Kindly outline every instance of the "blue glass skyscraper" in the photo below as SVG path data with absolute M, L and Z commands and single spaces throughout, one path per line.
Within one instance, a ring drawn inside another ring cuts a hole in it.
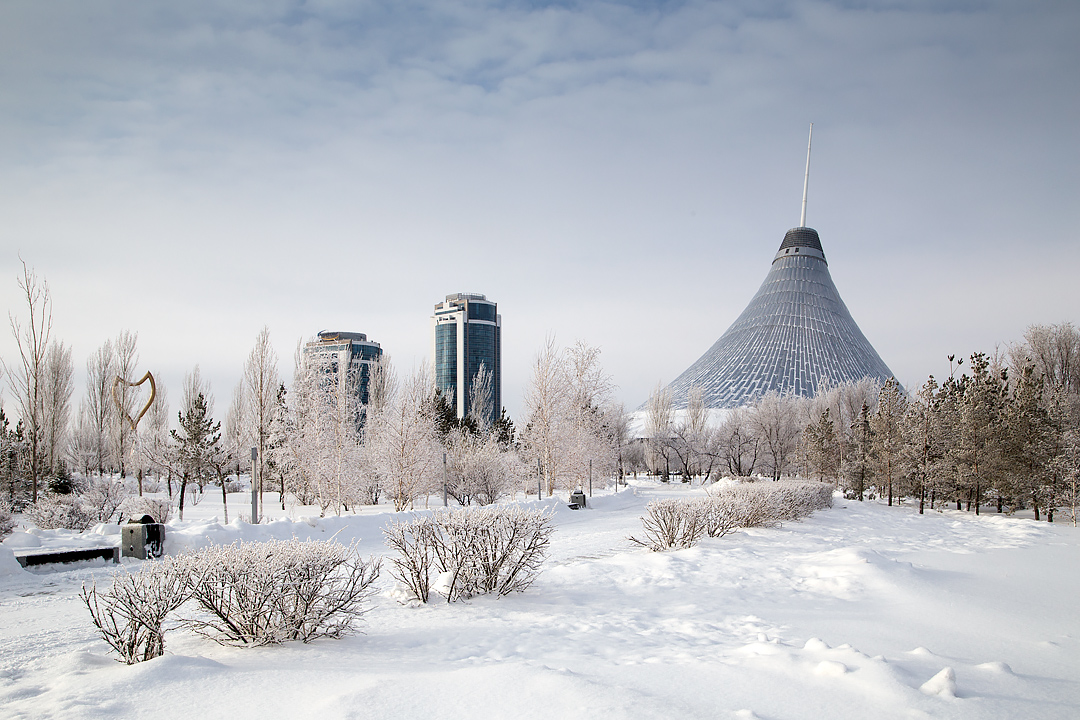
M 492 423 L 498 420 L 501 408 L 501 317 L 497 311 L 497 304 L 481 294 L 457 293 L 446 296 L 445 301 L 436 305 L 433 319 L 433 350 L 435 381 L 437 387 L 454 406 L 458 417 L 463 418 L 469 414 L 469 390 L 482 364 L 492 376 Z

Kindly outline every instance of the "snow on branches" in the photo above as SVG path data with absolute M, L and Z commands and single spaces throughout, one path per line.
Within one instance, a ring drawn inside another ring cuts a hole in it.
M 807 516 L 816 510 L 832 506 L 832 485 L 818 482 L 780 481 L 739 484 L 722 490 L 719 494 L 705 498 L 685 499 L 666 498 L 650 502 L 646 507 L 647 515 L 641 518 L 644 538 L 629 537 L 631 541 L 655 551 L 688 548 L 696 544 L 702 536 L 722 537 L 741 527 L 768 527 Z
M 187 604 L 191 612 L 179 622 L 223 645 L 256 646 L 299 640 L 305 643 L 319 637 L 340 637 L 349 633 L 366 610 L 364 602 L 374 592 L 373 585 L 380 572 L 381 559 L 361 559 L 354 548 L 332 541 L 302 541 L 295 539 L 216 546 L 144 564 L 135 573 L 116 572 L 109 590 L 83 587 L 82 597 L 102 637 L 127 665 L 158 657 L 164 652 L 165 618 Z
M 553 528 L 550 513 L 538 509 L 527 510 L 516 507 L 489 506 L 478 509 L 436 512 L 432 515 L 392 523 L 384 532 L 387 544 L 399 554 L 391 559 L 393 575 L 404 584 L 413 598 L 426 604 L 432 589 L 438 589 L 449 602 L 482 594 L 504 595 L 525 590 L 536 578 L 545 557 Z

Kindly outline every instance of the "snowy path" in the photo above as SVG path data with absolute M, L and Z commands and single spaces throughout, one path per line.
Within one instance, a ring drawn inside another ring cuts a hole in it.
M 106 655 L 76 594 L 81 583 L 107 571 L 77 570 L 39 577 L 0 577 L 0 718 L 226 717 L 373 718 L 920 718 L 1080 718 L 1080 534 L 1072 527 L 952 512 L 918 515 L 910 509 L 846 502 L 784 528 L 746 531 L 681 552 L 654 554 L 637 549 L 624 539 L 641 528 L 637 518 L 650 497 L 688 492 L 678 486 L 596 498 L 590 511 L 558 510 L 550 560 L 543 575 L 527 593 L 503 599 L 481 598 L 468 603 L 405 608 L 391 598 L 389 574 L 361 635 L 338 641 L 247 650 L 223 648 L 180 630 L 169 635 L 167 656 L 138 666 L 124 667 Z M 314 535 L 341 530 L 343 540 L 362 535 L 365 552 L 381 552 L 377 529 L 385 516 L 325 519 L 321 528 L 296 523 Z M 205 534 L 227 535 L 231 530 L 207 525 Z

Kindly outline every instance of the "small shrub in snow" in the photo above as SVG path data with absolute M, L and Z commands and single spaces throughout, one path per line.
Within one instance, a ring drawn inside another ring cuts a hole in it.
M 46 494 L 39 496 L 37 503 L 31 506 L 29 514 L 32 522 L 38 527 L 44 529 L 66 529 L 80 532 L 84 531 L 96 522 L 94 517 L 76 497 L 65 495 L 56 495 Z
M 703 498 L 697 502 L 697 508 L 704 533 L 709 537 L 722 537 L 736 531 L 740 526 L 740 518 L 738 504 L 735 498 L 730 495 L 725 494 L 717 497 Z
M 482 508 L 438 512 L 431 516 L 393 523 L 385 532 L 388 544 L 398 552 L 398 557 L 392 559 L 393 573 L 409 590 L 415 599 L 427 603 L 432 587 L 432 573 L 442 575 L 440 590 L 449 602 L 482 594 L 493 593 L 499 596 L 526 589 L 537 577 L 544 559 L 553 529 L 549 513 L 539 510 L 526 510 L 516 507 L 487 506 Z
M 150 515 L 157 523 L 167 523 L 171 516 L 172 506 L 170 501 L 162 499 L 134 496 L 124 500 L 120 507 L 121 514 L 130 519 L 138 519 L 145 515 Z
M 729 534 L 739 527 L 769 527 L 806 516 L 815 511 L 832 505 L 832 486 L 825 483 L 793 481 L 743 483 L 721 490 L 718 495 L 697 499 L 664 499 L 651 502 L 646 508 L 648 515 L 642 518 L 644 539 L 629 537 L 631 541 L 657 551 L 691 547 L 704 535 L 719 537 Z
M 275 644 L 292 640 L 307 642 L 319 637 L 339 637 L 351 631 L 354 623 L 365 611 L 363 603 L 373 592 L 372 584 L 379 575 L 380 560 L 359 558 L 353 546 L 345 546 L 333 541 L 301 541 L 294 539 L 211 547 L 191 555 L 190 595 L 203 612 L 187 620 L 190 627 L 222 644 L 241 646 Z
M 698 541 L 705 530 L 701 509 L 703 502 L 668 498 L 652 501 L 646 507 L 647 516 L 642 518 L 644 540 L 631 536 L 629 540 L 655 551 L 692 547 Z
M 16 525 L 16 523 L 10 511 L 5 507 L 0 504 L 0 540 L 12 532 Z
M 110 523 L 117 519 L 119 509 L 124 501 L 131 495 L 131 491 L 127 488 L 123 482 L 104 478 L 91 481 L 86 489 L 79 498 L 80 503 L 91 518 L 91 524 L 98 523 Z
M 391 574 L 405 585 L 412 597 L 423 603 L 428 603 L 431 585 L 431 574 L 435 557 L 435 524 L 430 516 L 422 516 L 409 521 L 394 521 L 383 531 L 387 545 L 399 554 L 391 559 Z
M 123 571 L 114 574 L 112 586 L 107 591 L 98 591 L 96 583 L 88 589 L 83 585 L 82 597 L 96 626 L 106 643 L 118 653 L 123 663 L 132 664 L 161 656 L 164 651 L 164 622 L 168 614 L 177 609 L 188 597 L 189 558 L 164 558 L 160 561 L 143 564 L 134 574 Z

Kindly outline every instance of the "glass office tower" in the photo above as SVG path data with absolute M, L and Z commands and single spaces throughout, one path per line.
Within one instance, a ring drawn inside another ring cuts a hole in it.
M 469 412 L 469 389 L 482 364 L 492 376 L 492 423 L 498 420 L 501 408 L 501 317 L 497 311 L 497 303 L 487 300 L 483 294 L 457 293 L 446 296 L 445 301 L 436 305 L 433 318 L 433 350 L 435 382 L 442 394 L 454 405 L 457 416 L 463 419 Z

